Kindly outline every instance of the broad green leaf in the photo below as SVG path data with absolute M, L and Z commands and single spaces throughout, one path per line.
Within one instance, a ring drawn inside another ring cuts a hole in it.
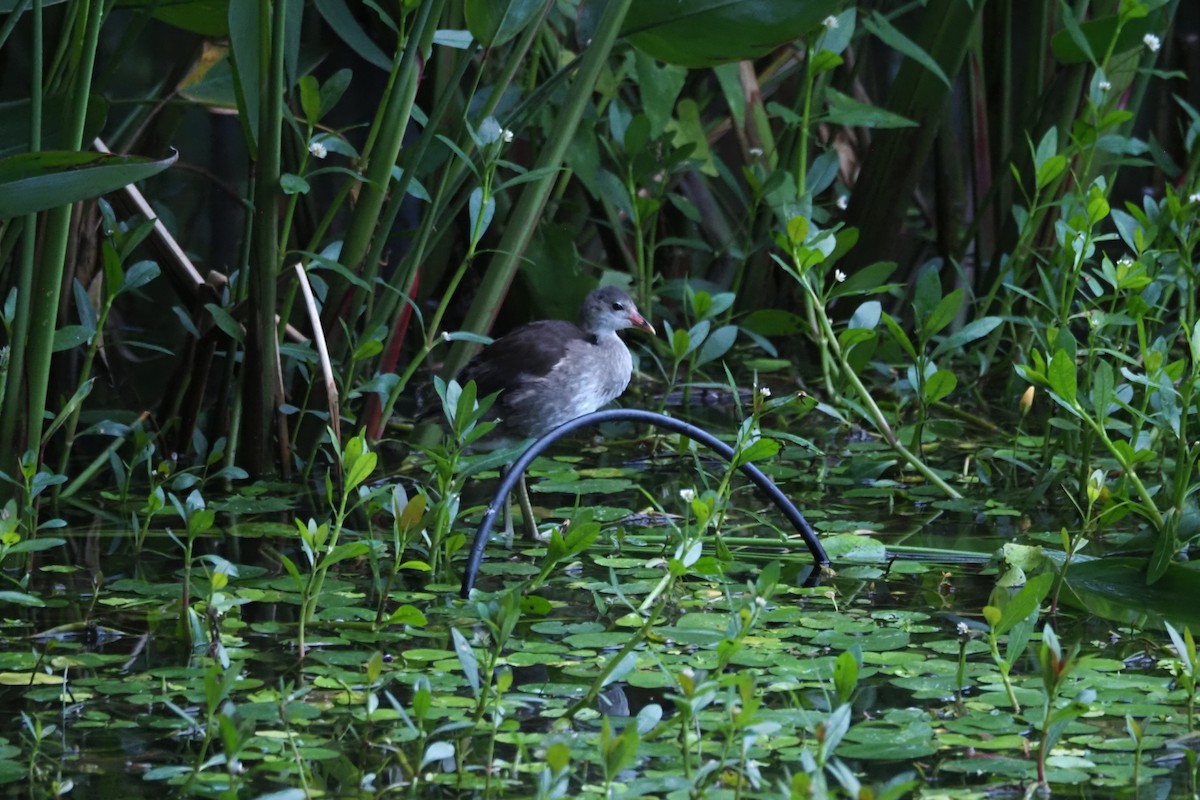
M 870 264 L 862 269 L 851 272 L 843 282 L 834 284 L 833 288 L 829 290 L 829 297 L 839 297 L 843 295 L 860 294 L 876 294 L 889 289 L 888 279 L 896 269 L 895 261 L 876 261 L 876 264 Z
M 172 2 L 161 2 L 161 0 L 121 0 L 120 6 L 139 6 L 153 9 L 153 16 L 162 22 L 185 31 L 212 38 L 223 38 L 229 36 L 228 17 L 227 11 L 230 0 L 188 0 Z
M 935 60 L 915 42 L 896 29 L 882 14 L 875 13 L 864 17 L 863 24 L 866 29 L 889 46 L 920 64 L 949 88 L 950 82 L 945 73 Z
M 926 403 L 936 403 L 952 393 L 957 386 L 957 378 L 953 372 L 943 369 L 939 369 L 927 378 L 924 387 Z
M 1040 607 L 1041 603 L 1048 594 L 1054 579 L 1054 572 L 1046 571 L 1028 580 L 1018 592 L 1005 603 L 997 622 L 992 626 L 997 635 L 1002 635 L 1027 618 Z
M 228 311 L 212 303 L 209 303 L 204 306 L 209 312 L 218 328 L 233 340 L 240 343 L 244 340 L 244 330 Z
M 882 129 L 916 127 L 918 123 L 901 115 L 882 108 L 860 102 L 831 88 L 826 88 L 825 93 L 829 108 L 824 120 L 839 125 Z
M 773 439 L 761 438 L 738 452 L 736 460 L 736 465 L 744 464 L 771 458 L 779 452 L 781 445 Z
M 1112 54 L 1117 55 L 1142 46 L 1144 35 L 1157 31 L 1158 21 L 1152 17 L 1131 18 L 1118 30 L 1119 20 L 1116 14 L 1078 23 L 1069 7 L 1061 5 L 1064 29 L 1055 33 L 1051 40 L 1051 49 L 1056 59 L 1063 64 L 1079 64 L 1096 61 L 1096 54 L 1106 54 L 1112 47 Z
M 435 762 L 448 760 L 454 758 L 455 750 L 453 743 L 438 741 L 429 744 L 421 760 L 420 769 L 424 770 L 429 765 Z
M 704 341 L 696 358 L 695 365 L 699 366 L 721 358 L 731 349 L 736 339 L 738 328 L 734 325 L 726 325 L 713 330 Z
M 22 606 L 31 607 L 44 607 L 45 603 L 42 599 L 36 596 L 22 592 L 9 590 L 0 590 L 0 603 L 9 603 Z
M 918 337 L 922 344 L 926 344 L 938 333 L 953 321 L 962 304 L 964 294 L 962 288 L 954 290 L 940 299 L 928 316 L 923 320 L 919 320 Z
M 321 116 L 321 105 L 320 86 L 315 76 L 305 75 L 300 79 L 299 84 L 301 106 L 307 122 L 314 127 L 319 123 Z
M 364 30 L 344 0 L 314 0 L 313 5 L 337 35 L 349 46 L 351 51 L 371 64 L 385 71 L 392 70 L 392 61 Z
M 659 66 L 651 57 L 641 52 L 635 52 L 635 66 L 639 90 L 641 95 L 643 110 L 648 126 L 649 137 L 658 137 L 663 133 L 671 119 L 676 102 L 683 87 L 687 74 L 685 69 L 672 65 Z
M 1055 352 L 1048 366 L 1046 377 L 1050 388 L 1067 404 L 1073 407 L 1076 400 L 1076 390 L 1077 382 L 1076 367 L 1074 362 L 1062 348 Z
M 464 0 L 463 11 L 466 25 L 475 39 L 484 47 L 492 47 L 503 44 L 517 35 L 539 15 L 546 5 L 544 0 Z
M 168 158 L 156 160 L 135 156 L 125 156 L 86 152 L 60 151 L 43 151 L 0 158 L 0 219 L 16 217 L 100 196 L 159 173 L 174 164 L 179 156 L 174 151 Z
M 859 673 L 859 664 L 853 653 L 844 650 L 837 658 L 834 667 L 834 685 L 839 700 L 843 703 L 849 703 L 857 685 Z
M 1101 360 L 1096 364 L 1092 377 L 1092 403 L 1094 412 L 1101 427 L 1105 426 L 1110 407 L 1113 401 L 1115 386 L 1114 372 L 1109 362 Z
M 343 561 L 359 557 L 367 554 L 371 548 L 369 544 L 361 541 L 338 544 L 337 546 L 322 558 L 320 565 L 323 569 Z
M 945 353 L 951 353 L 959 351 L 966 345 L 989 334 L 1003 322 L 1002 318 L 998 316 L 987 316 L 972 321 L 945 338 L 934 349 L 931 356 L 935 359 Z
M 810 0 L 801 3 L 794 0 L 655 0 L 633 3 L 625 18 L 622 32 L 634 47 L 666 63 L 689 67 L 703 67 L 758 58 L 774 51 L 779 47 L 821 30 L 823 19 L 838 12 L 843 4 L 840 0 Z
M 863 329 L 872 331 L 878 326 L 882 313 L 881 302 L 872 300 L 862 303 L 853 313 L 848 323 L 848 329 Z

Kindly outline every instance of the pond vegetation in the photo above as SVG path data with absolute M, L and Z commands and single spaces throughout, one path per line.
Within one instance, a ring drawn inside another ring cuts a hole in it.
M 0 795 L 264 797 L 982 797 L 1065 792 L 1088 797 L 1197 796 L 1197 572 L 1187 556 L 1200 531 L 1200 445 L 1194 425 L 1200 369 L 1196 255 L 1200 234 L 1200 100 L 1189 43 L 1200 33 L 1196 10 L 1178 0 L 846 2 L 834 0 L 669 3 L 453 0 L 350 4 L 335 0 L 0 0 L 0 720 Z M 621 284 L 662 333 L 629 341 L 638 372 L 620 403 L 695 423 L 728 446 L 727 462 L 684 434 L 606 415 L 534 457 L 528 470 L 541 541 L 488 539 L 482 563 L 470 560 L 472 530 L 499 513 L 494 487 L 525 445 L 482 453 L 497 400 L 453 379 L 480 343 L 530 317 L 569 318 L 596 284 Z M 800 526 L 742 472 L 759 470 L 804 513 Z

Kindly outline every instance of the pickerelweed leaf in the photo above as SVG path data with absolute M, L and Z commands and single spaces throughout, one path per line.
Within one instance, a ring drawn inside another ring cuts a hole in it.
M 0 158 L 0 218 L 12 218 L 100 196 L 160 173 L 175 163 L 179 155 L 173 151 L 169 157 L 157 160 L 141 157 L 70 151 L 41 151 Z

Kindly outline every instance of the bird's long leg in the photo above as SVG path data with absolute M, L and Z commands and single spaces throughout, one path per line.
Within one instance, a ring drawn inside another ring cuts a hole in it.
M 512 500 L 511 496 L 506 496 L 504 500 L 504 529 L 505 547 L 511 550 L 514 540 L 514 531 L 512 515 Z M 506 465 L 500 468 L 500 475 L 502 480 L 507 474 L 510 466 Z M 524 477 L 522 476 L 520 483 L 524 487 Z
M 537 540 L 538 533 L 536 520 L 532 506 L 526 482 L 526 476 L 522 474 L 518 483 L 518 497 L 523 517 L 523 521 L 527 538 L 531 540 Z

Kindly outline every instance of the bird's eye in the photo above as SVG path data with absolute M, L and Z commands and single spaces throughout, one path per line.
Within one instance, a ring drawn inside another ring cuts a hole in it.
M 623 310 L 623 306 L 621 302 L 617 301 L 614 301 L 611 306 L 612 311 L 619 311 Z

